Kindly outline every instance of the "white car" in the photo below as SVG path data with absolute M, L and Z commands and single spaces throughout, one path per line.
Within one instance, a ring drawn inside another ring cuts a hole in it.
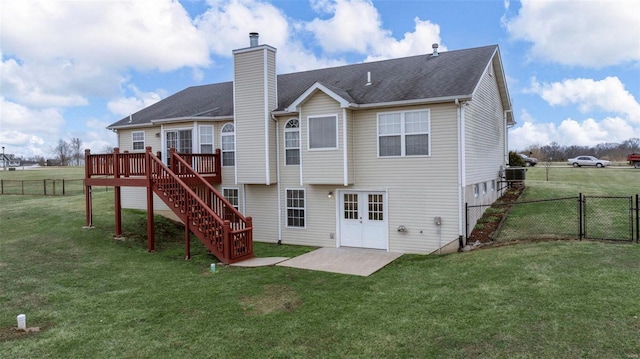
M 610 161 L 606 160 L 602 160 L 592 156 L 579 156 L 575 158 L 568 159 L 568 164 L 574 167 L 589 166 L 595 166 L 600 168 L 610 166 Z

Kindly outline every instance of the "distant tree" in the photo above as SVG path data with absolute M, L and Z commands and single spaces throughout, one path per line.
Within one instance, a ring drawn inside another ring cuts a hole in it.
M 70 142 L 70 146 L 72 154 L 72 157 L 75 161 L 78 166 L 80 165 L 80 161 L 83 157 L 83 153 L 81 147 L 82 143 L 80 139 L 78 138 L 72 138 Z
M 46 159 L 42 156 L 34 156 L 33 161 L 37 163 L 37 164 L 41 166 L 45 166 L 46 164 Z
M 109 145 L 105 145 L 102 149 L 101 152 L 106 154 L 107 153 L 113 153 L 114 147 Z
M 55 157 L 53 158 L 57 164 L 61 166 L 65 166 L 69 165 L 70 161 L 71 161 L 73 152 L 70 143 L 60 139 L 55 147 L 51 151 Z

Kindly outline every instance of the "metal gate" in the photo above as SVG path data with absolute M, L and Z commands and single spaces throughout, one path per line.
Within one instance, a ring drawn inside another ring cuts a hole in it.
M 634 197 L 608 196 L 581 196 L 582 228 L 581 238 L 626 241 L 634 242 L 634 209 Z

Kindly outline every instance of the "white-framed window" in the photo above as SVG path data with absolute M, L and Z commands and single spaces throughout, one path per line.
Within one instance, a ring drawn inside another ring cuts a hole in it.
M 299 123 L 298 119 L 290 119 L 285 125 L 284 133 L 285 141 L 285 165 L 300 165 L 300 130 Z
M 482 194 L 485 195 L 487 194 L 487 184 L 488 183 L 484 182 L 482 184 Z
M 308 117 L 308 150 L 315 150 L 338 149 L 338 118 L 334 115 L 328 115 L 330 116 Z
M 476 185 L 473 185 L 473 189 L 474 197 L 476 197 L 476 199 L 479 195 L 479 188 L 478 184 L 474 184 Z
M 494 192 L 496 191 L 496 181 L 495 179 L 491 181 L 491 191 Z
M 222 190 L 223 198 L 224 196 L 226 200 L 238 210 L 239 210 L 239 189 L 237 188 L 227 187 L 223 187 Z
M 227 123 L 222 127 L 221 134 L 221 142 L 222 162 L 222 166 L 235 166 L 235 129 L 233 124 Z
M 286 199 L 287 221 L 287 227 L 305 228 L 305 189 L 286 189 Z
M 430 155 L 430 110 L 421 110 L 419 111 L 414 111 L 383 113 L 379 113 L 377 117 L 378 137 L 378 157 L 422 156 L 426 156 Z
M 199 127 L 200 153 L 205 153 L 209 154 L 214 152 L 214 137 L 213 126 L 209 125 L 203 125 Z
M 136 151 L 139 150 L 144 150 L 145 148 L 145 132 L 143 131 L 135 131 L 137 132 L 132 132 L 132 150 Z
M 170 149 L 175 148 L 177 153 L 192 153 L 193 147 L 192 129 L 178 129 L 174 130 L 169 130 L 165 131 L 165 146 L 166 150 L 165 154 L 167 165 L 170 161 Z

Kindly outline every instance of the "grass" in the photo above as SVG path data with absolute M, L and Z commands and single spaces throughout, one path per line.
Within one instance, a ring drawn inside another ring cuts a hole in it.
M 580 193 L 587 197 L 587 234 L 590 239 L 627 239 L 631 236 L 629 224 L 629 211 L 630 205 L 628 200 L 597 198 L 598 196 L 627 197 L 640 193 L 640 172 L 630 167 L 593 168 L 553 167 L 549 168 L 549 181 L 546 180 L 546 169 L 542 166 L 528 168 L 525 190 L 520 201 L 532 201 L 562 198 L 567 199 L 544 202 L 521 204 L 513 207 L 505 221 L 504 225 L 496 240 L 502 242 L 520 239 L 543 239 L 578 238 L 578 207 L 577 198 Z
M 381 271 L 367 278 L 281 267 L 248 268 L 218 267 L 214 274 L 208 268 L 213 259 L 197 242 L 192 243 L 193 260 L 184 261 L 182 230 L 168 221 L 157 218 L 158 252 L 151 254 L 144 251 L 145 213 L 126 210 L 123 216 L 126 241 L 113 241 L 113 193 L 94 194 L 94 230 L 84 230 L 84 197 L 0 196 L 0 358 L 174 358 L 178 357 L 265 358 L 353 357 L 540 358 L 572 357 L 595 358 L 640 358 L 640 317 L 638 281 L 640 274 L 640 245 L 622 245 L 594 242 L 546 242 L 496 248 L 444 256 L 405 255 Z M 255 243 L 257 256 L 295 256 L 312 248 Z M 15 332 L 17 314 L 26 313 L 28 327 L 41 327 L 38 333 Z
M 65 167 L 19 167 L 14 171 L 0 170 L 0 194 L 37 195 L 75 195 L 84 193 L 83 181 L 85 174 L 85 169 L 81 166 L 69 166 Z M 94 191 L 109 191 L 110 187 L 94 187 Z

